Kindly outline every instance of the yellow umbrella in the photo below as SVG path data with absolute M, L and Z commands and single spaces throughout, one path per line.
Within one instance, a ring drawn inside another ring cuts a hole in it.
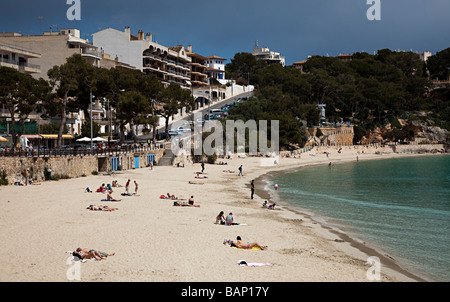
M 1 136 L 0 137 L 0 142 L 7 142 L 9 141 L 5 138 Z

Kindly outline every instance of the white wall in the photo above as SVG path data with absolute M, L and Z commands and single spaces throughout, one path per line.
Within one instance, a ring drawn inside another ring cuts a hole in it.
M 130 40 L 130 33 L 120 31 L 110 28 L 109 28 L 93 34 L 93 44 L 98 47 L 98 50 L 102 49 L 105 53 L 110 54 L 112 61 L 117 56 L 120 62 L 126 63 L 131 65 L 142 71 L 143 71 L 143 58 L 142 54 L 146 48 L 147 41 L 143 40 Z

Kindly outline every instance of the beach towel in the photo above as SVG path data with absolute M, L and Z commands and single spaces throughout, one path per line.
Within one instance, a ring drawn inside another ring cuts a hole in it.
M 244 260 L 239 260 L 237 263 L 238 265 L 243 266 L 255 267 L 262 266 L 270 266 L 273 264 L 267 263 L 248 263 Z
M 252 247 L 251 249 L 245 248 L 241 248 L 234 246 L 231 248 L 237 249 L 252 250 L 262 250 L 258 247 Z

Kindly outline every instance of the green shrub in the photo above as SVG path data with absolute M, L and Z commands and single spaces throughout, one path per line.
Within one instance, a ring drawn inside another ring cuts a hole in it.
M 0 185 L 8 185 L 8 181 L 6 176 L 6 172 L 3 170 L 2 169 L 0 176 Z

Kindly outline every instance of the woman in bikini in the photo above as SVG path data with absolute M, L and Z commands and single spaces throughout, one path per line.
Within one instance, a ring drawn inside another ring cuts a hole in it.
M 238 248 L 245 249 L 251 249 L 254 247 L 261 248 L 259 249 L 263 250 L 267 249 L 267 246 L 262 246 L 256 242 L 252 243 L 247 243 L 247 244 L 243 242 L 240 236 L 237 236 L 237 240 L 235 244 L 232 240 L 230 244 L 232 247 L 234 246 Z

